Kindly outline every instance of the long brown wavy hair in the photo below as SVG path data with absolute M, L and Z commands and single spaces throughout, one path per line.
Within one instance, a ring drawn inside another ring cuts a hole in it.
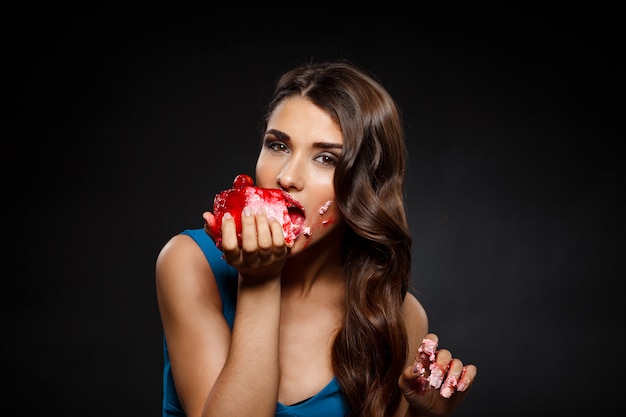
M 335 375 L 350 406 L 350 417 L 385 417 L 395 410 L 400 400 L 398 378 L 404 367 L 407 353 L 407 336 L 402 314 L 402 304 L 410 282 L 411 247 L 412 243 L 405 211 L 404 194 L 406 163 L 406 153 L 403 123 L 399 108 L 380 81 L 367 71 L 346 60 L 327 62 L 309 62 L 286 72 L 278 80 L 264 118 L 265 126 L 274 109 L 285 99 L 294 95 L 305 97 L 329 114 L 340 127 L 344 138 L 344 147 L 334 175 L 336 202 L 348 226 L 343 246 L 346 294 L 344 322 L 333 343 L 332 360 Z

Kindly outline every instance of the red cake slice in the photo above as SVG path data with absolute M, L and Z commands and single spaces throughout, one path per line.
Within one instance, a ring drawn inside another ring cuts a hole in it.
M 222 191 L 214 196 L 213 213 L 216 220 L 210 227 L 211 234 L 217 247 L 221 249 L 221 235 L 222 217 L 227 211 L 234 217 L 238 238 L 241 245 L 241 214 L 244 207 L 250 207 L 253 213 L 263 208 L 268 218 L 275 218 L 282 226 L 286 243 L 291 245 L 303 231 L 303 225 L 305 218 L 305 211 L 301 204 L 288 193 L 278 188 L 264 188 L 255 186 L 251 177 L 245 174 L 238 174 L 233 181 L 233 188 Z

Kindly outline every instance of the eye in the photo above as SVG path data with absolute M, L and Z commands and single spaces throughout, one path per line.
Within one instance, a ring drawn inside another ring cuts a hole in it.
M 331 153 L 322 153 L 315 158 L 315 161 L 317 161 L 324 165 L 333 167 L 337 165 L 338 160 L 337 156 Z
M 282 142 L 278 141 L 271 141 L 269 140 L 265 142 L 265 146 L 269 149 L 276 152 L 286 152 L 288 151 L 288 147 Z

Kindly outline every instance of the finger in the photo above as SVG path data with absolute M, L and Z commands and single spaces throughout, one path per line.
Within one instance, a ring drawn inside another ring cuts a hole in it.
M 269 219 L 270 231 L 271 229 L 272 246 L 277 249 L 277 253 L 284 253 L 285 240 L 284 233 L 282 226 L 279 221 L 272 217 Z
M 457 391 L 464 392 L 468 390 L 471 386 L 477 374 L 477 369 L 475 365 L 469 365 L 463 366 L 463 369 L 457 385 Z
M 429 334 L 424 337 L 418 350 L 418 354 L 416 355 L 416 359 L 422 361 L 425 366 L 427 366 L 435 360 L 435 356 L 437 351 L 438 341 L 438 337 L 433 334 Z
M 258 251 L 258 255 L 259 259 L 266 260 L 270 258 L 272 254 L 272 236 L 270 227 L 269 222 L 264 210 L 262 209 L 255 214 L 256 226 L 257 237 Z
M 438 389 L 440 388 L 442 384 L 449 365 L 452 359 L 452 355 L 447 349 L 442 349 L 437 352 L 435 362 L 431 363 L 430 368 L 430 373 L 428 377 L 428 381 L 431 387 Z
M 247 206 L 242 210 L 241 223 L 242 245 L 241 245 L 243 260 L 248 263 L 254 263 L 258 257 L 258 244 L 256 220 L 254 215 L 250 207 Z
M 212 213 L 207 211 L 202 214 L 204 221 L 205 219 L 204 227 L 204 231 L 212 238 L 214 238 L 213 233 L 213 229 L 214 229 L 216 225 L 216 221 L 215 217 Z
M 236 226 L 235 221 L 231 214 L 227 212 L 223 214 L 222 221 L 222 246 L 226 249 L 233 249 L 238 248 L 238 240 Z
M 439 341 L 437 334 L 433 333 L 429 333 L 424 337 L 427 339 L 429 339 L 433 341 L 438 343 Z
M 438 341 L 438 337 L 433 333 L 425 335 L 415 355 L 415 360 L 413 366 L 411 367 L 411 375 L 407 375 L 407 378 L 413 378 L 413 383 L 409 384 L 420 391 L 424 391 L 430 388 L 430 384 L 428 379 L 431 367 L 435 363 Z
M 222 251 L 224 255 L 224 259 L 229 263 L 233 265 L 239 261 L 240 255 L 240 251 L 235 222 L 231 214 L 227 212 L 222 216 Z
M 454 359 L 449 363 L 447 375 L 445 379 L 442 384 L 440 391 L 441 396 L 446 398 L 450 398 L 457 389 L 458 383 L 460 378 L 463 371 L 463 366 L 462 362 L 458 359 Z
M 416 360 L 412 366 L 406 367 L 400 376 L 398 382 L 399 387 L 404 396 L 409 396 L 414 394 L 414 393 L 423 391 L 426 387 L 426 380 L 421 371 L 423 367 L 420 362 Z

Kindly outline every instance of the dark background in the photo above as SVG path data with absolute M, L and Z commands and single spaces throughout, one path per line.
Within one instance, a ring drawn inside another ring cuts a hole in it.
M 159 416 L 161 396 L 161 332 L 154 287 L 154 261 L 163 243 L 182 229 L 202 226 L 201 214 L 239 172 L 253 173 L 260 113 L 278 72 L 309 59 L 347 58 L 372 70 L 397 99 L 405 116 L 409 150 L 408 213 L 414 240 L 414 283 L 443 346 L 480 369 L 475 386 L 456 416 L 578 415 L 606 413 L 623 388 L 623 301 L 617 285 L 624 277 L 624 261 L 623 95 L 618 90 L 624 71 L 617 63 L 624 50 L 616 9 L 503 7 L 492 9 L 380 5 L 343 11 L 316 3 L 247 12 L 243 4 L 224 11 L 208 5 L 166 2 L 144 8 L 125 4 L 58 6 L 15 6 L 3 15 L 4 115 L 3 156 L 5 223 L 3 310 L 4 413 L 30 415 L 51 411 L 74 416 Z

